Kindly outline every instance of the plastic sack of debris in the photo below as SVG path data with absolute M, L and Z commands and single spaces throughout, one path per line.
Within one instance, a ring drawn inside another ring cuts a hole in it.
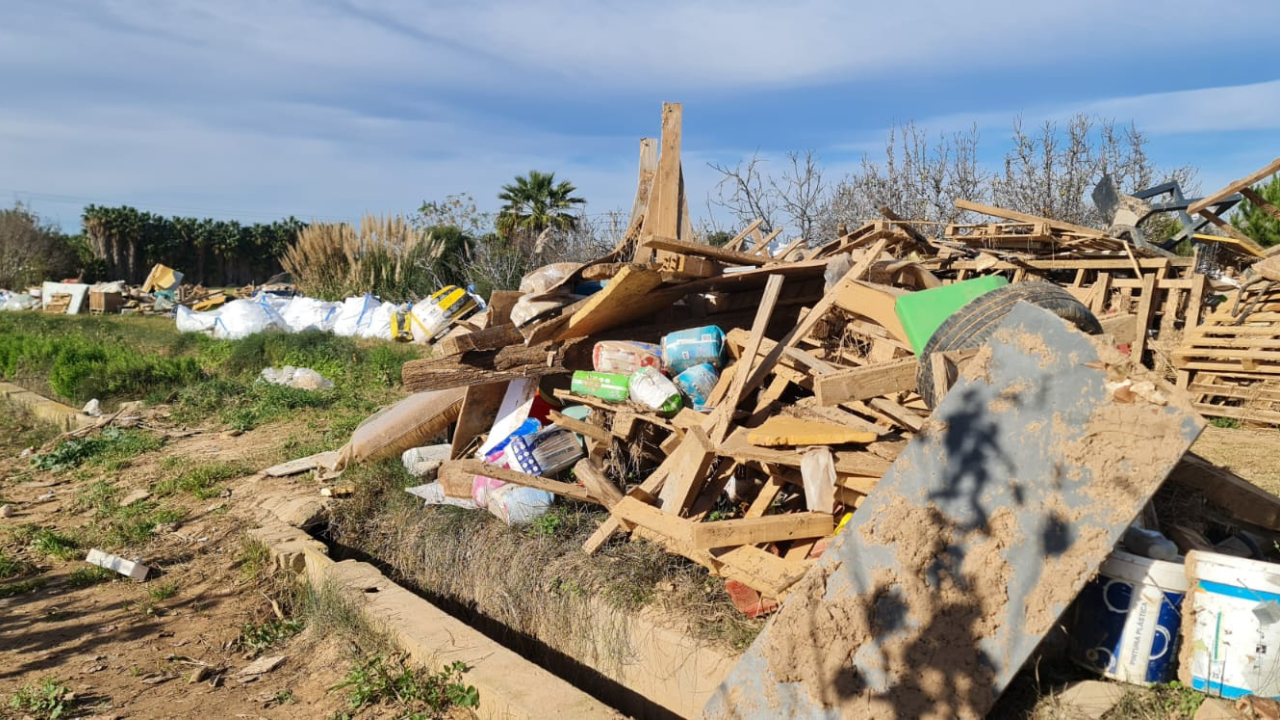
M 693 366 L 708 362 L 717 369 L 721 369 L 726 337 L 718 326 L 702 326 L 671 333 L 663 337 L 661 342 L 664 368 L 673 375 L 678 375 Z
M 661 370 L 661 347 L 656 344 L 632 341 L 615 341 L 607 340 L 595 343 L 592 355 L 593 369 L 598 372 L 609 373 L 632 374 L 644 367 L 651 367 Z
M 392 316 L 396 309 L 395 304 L 388 302 L 382 302 L 368 317 L 368 322 L 359 329 L 358 336 L 362 338 L 370 338 L 391 339 Z
M 317 330 L 327 332 L 332 331 L 337 315 L 340 303 L 323 301 L 318 299 L 298 296 L 289 299 L 279 311 L 290 331 L 296 333 L 311 330 Z
M 28 294 L 20 293 L 14 293 L 0 296 L 0 310 L 18 311 L 23 310 L 28 310 L 36 308 L 40 305 L 40 301 L 36 298 Z
M 241 339 L 257 333 L 275 329 L 285 329 L 287 325 L 277 312 L 269 306 L 252 300 L 235 300 L 228 303 L 218 310 L 212 331 L 214 337 L 220 339 Z
M 406 492 L 423 499 L 427 505 L 446 505 L 468 509 L 478 509 L 482 506 L 477 505 L 471 499 L 447 497 L 443 488 L 439 482 L 432 482 L 424 485 L 406 488 Z
M 338 306 L 332 329 L 333 334 L 350 338 L 361 334 L 361 330 L 373 322 L 373 314 L 381 307 L 381 303 L 372 295 L 367 293 L 363 296 L 347 298 Z
M 720 377 L 719 372 L 709 363 L 702 363 L 687 369 L 675 377 L 673 381 L 680 391 L 689 398 L 694 410 L 701 412 L 705 410 L 706 403 L 718 382 Z
M 220 310 L 204 312 L 197 312 L 180 305 L 176 310 L 175 320 L 177 330 L 184 333 L 191 332 L 212 332 Z
M 368 418 L 356 428 L 347 444 L 341 449 L 336 470 L 355 463 L 376 461 L 388 457 L 398 456 L 408 449 L 427 445 L 443 436 L 446 430 L 458 420 L 466 388 L 452 388 L 445 390 L 416 393 Z
M 567 293 L 552 293 L 550 294 L 527 294 L 521 297 L 513 306 L 510 316 L 512 323 L 517 327 L 522 327 L 536 319 L 580 300 L 585 296 Z
M 334 383 L 311 368 L 298 368 L 286 365 L 282 368 L 267 367 L 261 372 L 260 377 L 263 381 L 274 384 L 304 390 L 314 390 L 329 389 L 334 387 Z
M 508 525 L 526 524 L 545 514 L 553 503 L 554 495 L 546 491 L 513 484 L 507 484 L 488 492 L 487 507 L 490 512 Z
M 448 443 L 412 448 L 402 452 L 401 461 L 408 473 L 415 477 L 424 477 L 433 478 L 441 465 L 450 459 L 452 446 Z
M 566 263 L 553 263 L 536 269 L 523 277 L 518 288 L 520 292 L 527 294 L 543 294 L 562 283 L 578 269 L 579 264 L 568 262 Z

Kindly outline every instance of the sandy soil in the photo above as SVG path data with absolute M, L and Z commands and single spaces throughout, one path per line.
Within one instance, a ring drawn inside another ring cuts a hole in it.
M 266 654 L 286 656 L 285 664 L 255 682 L 242 684 L 231 677 L 251 660 L 234 644 L 245 624 L 272 618 L 271 606 L 256 584 L 241 569 L 241 532 L 252 525 L 250 482 L 233 482 L 231 496 L 202 501 L 188 498 L 189 517 L 177 527 L 155 536 L 142 552 L 141 559 L 154 569 L 153 578 L 143 584 L 124 579 L 81 588 L 68 586 L 67 577 L 86 564 L 77 560 L 65 562 L 28 553 L 17 556 L 39 566 L 48 584 L 39 590 L 0 601 L 0 717 L 6 717 L 9 695 L 22 686 L 52 677 L 68 685 L 76 695 L 75 717 L 152 718 L 324 718 L 345 707 L 343 696 L 327 690 L 344 678 L 350 664 L 346 649 L 301 634 Z M 262 468 L 277 458 L 285 433 L 267 427 L 236 437 L 207 433 L 179 439 L 109 478 L 102 474 L 77 480 L 41 472 L 0 484 L 0 496 L 17 510 L 12 517 L 0 520 L 0 533 L 27 522 L 64 531 L 92 521 L 92 512 L 76 513 L 73 503 L 78 490 L 103 476 L 126 493 L 163 477 L 160 457 L 177 454 L 195 464 L 224 460 Z M 219 683 L 187 681 L 200 664 L 229 671 Z M 28 469 L 25 460 L 0 459 L 0 477 L 8 478 Z M 171 598 L 155 600 L 149 590 L 171 583 L 178 589 Z M 35 500 L 52 490 L 56 497 L 43 503 Z

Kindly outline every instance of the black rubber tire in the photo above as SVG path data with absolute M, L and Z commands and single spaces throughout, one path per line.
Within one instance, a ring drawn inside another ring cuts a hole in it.
M 996 327 L 1018 302 L 1025 301 L 1054 313 L 1087 334 L 1102 334 L 1102 327 L 1091 311 L 1067 291 L 1052 283 L 1036 281 L 1005 285 L 982 295 L 965 305 L 945 320 L 929 340 L 920 355 L 917 371 L 917 391 L 931 409 L 942 397 L 935 397 L 935 385 L 930 357 L 934 353 L 978 348 L 985 344 Z

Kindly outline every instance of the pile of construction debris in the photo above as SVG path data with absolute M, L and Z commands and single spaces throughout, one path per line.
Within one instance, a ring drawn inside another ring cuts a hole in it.
M 1236 336 L 1279 342 L 1280 297 L 1247 269 L 1263 250 L 1237 238 L 1199 235 L 1197 258 L 1178 257 L 1146 241 L 964 201 L 957 206 L 1003 222 L 945 226 L 937 236 L 893 213 L 812 249 L 799 240 L 781 248 L 754 223 L 722 248 L 693 242 L 680 175 L 680 106 L 666 105 L 661 150 L 644 140 L 636 205 L 625 239 L 612 253 L 586 264 L 541 269 L 522 292 L 495 292 L 486 311 L 436 344 L 436 355 L 404 365 L 403 384 L 416 395 L 361 429 L 382 444 L 373 451 L 352 440 L 338 465 L 409 449 L 446 430 L 452 441 L 431 463 L 438 480 L 415 491 L 430 501 L 488 508 L 510 523 L 532 518 L 558 497 L 607 507 L 609 516 L 583 547 L 588 554 L 622 534 L 647 539 L 725 579 L 736 605 L 752 617 L 780 610 L 707 710 L 712 716 L 782 716 L 859 705 L 867 716 L 982 716 L 1049 630 L 1119 546 L 1155 562 L 1224 550 L 1221 527 L 1162 535 L 1149 501 L 1168 478 L 1224 518 L 1234 552 L 1256 561 L 1274 559 L 1261 540 L 1280 532 L 1280 500 L 1187 451 L 1205 422 L 1196 412 L 1224 404 L 1191 398 L 1147 368 L 1168 369 L 1154 345 L 1181 335 L 1197 348 L 1235 305 Z M 1259 349 L 1227 368 L 1200 364 L 1207 355 L 1178 350 L 1172 368 L 1192 391 L 1232 399 L 1233 381 L 1271 371 Z M 1198 649 L 1183 661 L 1184 681 L 1202 687 L 1214 662 Z M 1103 661 L 1098 671 L 1121 677 Z

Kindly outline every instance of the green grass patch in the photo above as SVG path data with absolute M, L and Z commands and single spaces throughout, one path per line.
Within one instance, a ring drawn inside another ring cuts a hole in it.
M 468 669 L 464 662 L 455 662 L 434 673 L 409 666 L 402 655 L 389 659 L 377 655 L 353 665 L 345 680 L 333 689 L 345 690 L 349 708 L 358 712 L 365 708 L 383 705 L 393 705 L 400 716 L 441 718 L 452 707 L 474 708 L 478 706 L 479 698 L 477 689 L 462 682 L 463 673 Z
M 164 445 L 164 438 L 144 431 L 108 427 L 97 435 L 64 441 L 49 452 L 33 457 L 32 464 L 36 469 L 61 472 L 88 464 L 103 467 L 111 472 L 128 466 L 129 462 L 139 455 L 156 450 Z
M 115 573 L 105 568 L 94 566 L 77 569 L 68 576 L 65 582 L 69 587 L 77 589 L 89 587 L 104 582 L 111 580 L 115 577 Z
M 215 463 L 204 465 L 198 465 L 171 478 L 160 481 L 152 487 L 152 491 L 156 496 L 163 497 L 181 493 L 188 493 L 201 500 L 217 497 L 223 490 L 219 483 L 249 474 L 243 466 L 225 463 Z
M 29 571 L 31 567 L 29 563 L 11 556 L 2 550 L 0 550 L 0 580 L 5 580 L 16 577 Z
M 157 526 L 163 524 L 180 522 L 187 514 L 178 508 L 163 507 L 155 501 L 144 501 L 124 507 L 116 507 L 107 513 L 95 527 L 94 536 L 98 544 L 110 549 L 143 545 L 150 540 Z
M 268 649 L 293 636 L 302 630 L 305 624 L 304 620 L 297 618 L 290 618 L 284 619 L 275 618 L 261 623 L 250 623 L 243 626 L 239 640 L 240 645 L 256 656 Z
M 40 720 L 56 720 L 63 717 L 70 711 L 73 704 L 73 693 L 67 685 L 54 678 L 47 678 L 38 684 L 29 684 L 22 687 L 10 698 L 9 708 L 28 714 Z
M 166 581 L 164 582 L 156 583 L 148 588 L 148 594 L 153 601 L 161 601 L 169 599 L 178 594 L 179 586 L 176 581 Z
M 50 528 L 42 528 L 35 533 L 29 548 L 46 556 L 65 561 L 76 558 L 79 554 L 79 542 L 74 538 L 61 534 Z

